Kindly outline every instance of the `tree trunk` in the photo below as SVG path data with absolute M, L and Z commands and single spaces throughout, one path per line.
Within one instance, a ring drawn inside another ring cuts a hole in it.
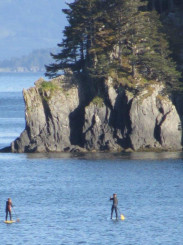
M 174 6 L 174 1 L 173 0 L 169 0 L 168 5 L 170 13 L 172 10 L 173 12 Z
M 152 0 L 151 6 L 153 11 L 154 9 L 155 11 L 155 0 Z
M 137 76 L 136 68 L 136 64 L 134 62 L 132 65 L 132 77 L 135 79 Z
M 159 5 L 160 13 L 164 12 L 163 11 L 163 0 L 159 0 Z
M 118 57 L 120 65 L 120 66 L 124 65 L 122 63 L 122 44 L 120 40 L 119 45 L 119 50 Z

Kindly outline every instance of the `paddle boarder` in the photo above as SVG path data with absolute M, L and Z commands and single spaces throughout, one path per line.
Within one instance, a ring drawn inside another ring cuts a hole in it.
M 118 219 L 118 215 L 117 208 L 118 203 L 117 194 L 115 193 L 114 192 L 113 197 L 110 197 L 110 200 L 114 201 L 113 202 L 111 209 L 111 218 L 112 220 L 113 212 L 115 209 L 116 219 Z
M 8 198 L 8 200 L 6 202 L 6 206 L 5 210 L 6 214 L 6 222 L 8 218 L 8 213 L 11 221 L 12 219 L 11 209 L 13 206 L 11 199 L 12 198 Z

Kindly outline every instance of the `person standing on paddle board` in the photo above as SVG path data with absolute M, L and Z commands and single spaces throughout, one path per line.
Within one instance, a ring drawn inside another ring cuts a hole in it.
M 112 220 L 113 212 L 115 209 L 116 219 L 118 219 L 118 215 L 117 208 L 118 203 L 117 194 L 114 193 L 112 198 L 111 196 L 110 199 L 111 201 L 112 199 L 113 203 L 111 209 L 111 218 Z
M 8 198 L 8 200 L 6 202 L 6 210 L 5 208 L 6 216 L 6 222 L 8 218 L 8 213 L 10 217 L 10 220 L 12 220 L 11 208 L 13 207 L 13 206 L 12 202 L 10 198 Z

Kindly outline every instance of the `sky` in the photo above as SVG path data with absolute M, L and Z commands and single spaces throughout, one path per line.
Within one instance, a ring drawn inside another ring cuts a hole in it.
M 13 57 L 20 57 L 28 54 L 35 49 L 52 48 L 56 47 L 57 43 L 60 43 L 62 39 L 62 33 L 66 24 L 67 24 L 66 17 L 61 10 L 66 7 L 66 3 L 73 2 L 73 0 L 6 0 L 0 0 L 0 60 L 9 59 Z

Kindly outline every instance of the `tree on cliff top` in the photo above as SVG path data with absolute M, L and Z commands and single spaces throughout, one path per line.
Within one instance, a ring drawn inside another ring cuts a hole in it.
M 148 2 L 139 0 L 128 0 L 118 1 L 116 0 L 116 9 L 114 17 L 113 17 L 116 29 L 116 33 L 121 33 L 115 38 L 118 40 L 118 44 L 120 52 L 120 60 L 121 58 L 120 67 L 118 63 L 118 72 L 121 68 L 123 71 L 125 66 L 123 63 L 123 59 L 124 61 L 128 60 L 129 65 L 126 70 L 131 66 L 131 75 L 135 80 L 139 74 L 144 77 L 148 80 L 152 80 L 161 81 L 167 83 L 173 87 L 175 87 L 180 74 L 176 70 L 174 63 L 170 57 L 170 53 L 169 46 L 164 33 L 163 32 L 163 28 L 158 15 L 155 11 L 148 11 Z M 120 18 L 120 26 L 119 24 L 119 20 Z
M 63 11 L 67 16 L 68 21 L 69 25 L 65 27 L 64 34 L 64 38 L 58 46 L 61 48 L 61 52 L 58 54 L 51 54 L 53 58 L 57 62 L 45 67 L 47 71 L 46 76 L 53 77 L 57 76 L 57 72 L 66 68 L 70 68 L 73 72 L 78 73 L 86 73 L 90 75 L 103 76 L 104 73 L 107 72 L 107 65 L 109 62 L 109 50 L 112 46 L 112 40 L 110 30 L 106 31 L 106 28 L 110 23 L 109 13 L 107 11 L 107 0 L 76 0 L 76 1 L 68 5 L 69 9 L 64 9 Z
M 168 43 L 162 30 L 163 30 L 158 14 L 154 11 L 149 11 L 147 6 L 149 2 L 142 0 L 76 0 L 67 6 L 70 8 L 62 10 L 67 16 L 69 25 L 65 27 L 64 34 L 64 38 L 58 46 L 61 48 L 61 52 L 57 54 L 51 54 L 53 58 L 57 62 L 46 66 L 46 75 L 50 77 L 56 77 L 59 71 L 68 68 L 77 74 L 87 74 L 88 78 L 103 80 L 109 75 L 111 69 L 116 70 L 117 73 L 121 71 L 129 73 L 129 69 L 133 78 L 137 79 L 139 75 L 146 78 L 148 80 L 152 80 L 168 82 L 171 86 L 175 86 L 179 76 L 175 68 L 175 63 L 171 60 Z M 110 58 L 116 45 L 119 51 L 117 58 Z

